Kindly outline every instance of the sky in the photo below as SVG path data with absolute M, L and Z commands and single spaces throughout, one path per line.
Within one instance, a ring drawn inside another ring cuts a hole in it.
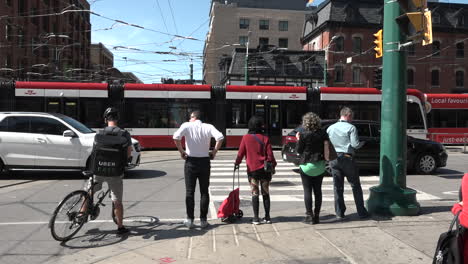
M 194 79 L 202 80 L 202 61 L 204 43 L 209 27 L 210 0 L 136 0 L 132 1 L 124 0 L 88 0 L 95 15 L 91 14 L 92 34 L 92 43 L 103 43 L 114 55 L 114 66 L 123 72 L 133 72 L 145 83 L 161 83 L 161 78 L 184 79 L 190 79 L 190 64 L 193 64 Z M 462 3 L 468 4 L 468 0 L 452 0 L 439 2 Z M 314 5 L 319 4 L 325 0 L 315 0 Z M 129 24 L 124 24 L 116 20 Z

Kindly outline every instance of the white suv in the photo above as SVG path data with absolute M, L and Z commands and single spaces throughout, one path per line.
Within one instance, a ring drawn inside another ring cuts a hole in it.
M 70 117 L 61 114 L 51 113 L 23 112 L 0 112 L 0 172 L 4 169 L 77 169 L 84 170 L 88 164 L 94 141 L 94 137 L 96 132 Z M 131 162 L 127 168 L 131 169 L 139 165 L 140 159 L 140 146 L 138 141 L 132 138 L 132 158 Z

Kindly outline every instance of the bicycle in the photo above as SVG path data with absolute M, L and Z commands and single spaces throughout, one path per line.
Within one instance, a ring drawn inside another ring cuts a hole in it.
M 72 238 L 82 227 L 88 220 L 96 220 L 100 213 L 100 206 L 106 206 L 103 202 L 104 199 L 108 194 L 110 198 L 110 188 L 105 192 L 102 191 L 98 196 L 97 202 L 94 204 L 94 187 L 97 183 L 95 182 L 93 173 L 89 171 L 84 171 L 83 174 L 88 177 L 91 184 L 87 190 L 77 190 L 70 193 L 62 200 L 56 208 L 49 222 L 49 227 L 53 238 L 58 241 L 66 241 Z M 114 211 L 114 205 L 112 202 L 112 219 L 117 225 L 117 220 Z

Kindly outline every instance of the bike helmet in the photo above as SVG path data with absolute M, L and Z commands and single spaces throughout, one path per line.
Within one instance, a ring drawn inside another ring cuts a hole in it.
M 113 107 L 110 107 L 106 109 L 103 115 L 104 119 L 108 120 L 117 121 L 119 118 L 119 112 L 117 108 Z

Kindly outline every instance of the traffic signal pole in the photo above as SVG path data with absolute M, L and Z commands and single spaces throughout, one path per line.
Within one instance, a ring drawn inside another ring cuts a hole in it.
M 400 43 L 404 43 L 406 38 L 402 34 L 395 20 L 401 13 L 398 1 L 390 0 L 385 0 L 384 10 L 383 43 L 383 61 L 381 123 L 380 162 L 380 184 L 370 188 L 370 194 L 367 204 L 368 211 L 372 214 L 387 215 L 417 215 L 420 210 L 420 206 L 416 199 L 416 191 L 406 187 L 406 155 L 407 143 L 406 132 L 407 116 L 406 93 L 406 56 L 404 50 L 400 50 Z

